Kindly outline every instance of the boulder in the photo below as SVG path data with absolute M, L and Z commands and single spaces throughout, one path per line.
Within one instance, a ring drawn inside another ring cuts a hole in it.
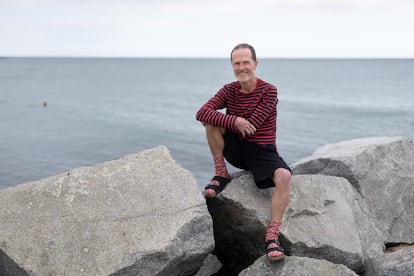
M 216 197 L 211 199 L 207 199 L 207 205 L 210 213 L 213 219 L 215 243 L 216 241 L 215 252 L 219 260 L 225 265 L 227 270 L 231 271 L 236 274 L 253 263 L 258 258 L 264 253 L 264 240 L 270 205 L 270 195 L 269 190 L 261 190 L 257 189 L 250 173 L 233 174 L 233 179 L 224 191 Z
M 203 265 L 197 272 L 194 276 L 210 276 L 216 273 L 222 268 L 222 264 L 221 263 L 215 255 L 211 254 L 209 254 L 205 260 L 204 259 Z
M 358 272 L 363 270 L 364 259 L 382 253 L 383 245 L 383 237 L 370 216 L 370 214 L 361 197 L 345 178 L 317 175 L 292 176 L 290 202 L 285 214 L 281 231 L 281 242 L 289 254 L 329 260 L 334 263 L 343 264 Z M 222 263 L 230 267 L 237 273 L 253 263 L 256 259 L 264 254 L 264 244 L 265 230 L 269 219 L 271 196 L 274 188 L 263 190 L 256 189 L 251 173 L 245 173 L 235 177 L 225 190 L 217 198 L 206 200 L 213 219 L 217 254 Z
M 373 215 L 370 211 L 364 199 L 348 181 L 343 181 L 346 179 L 336 177 L 332 178 L 324 176 L 320 179 L 318 175 L 314 175 L 310 178 L 314 178 L 329 181 L 327 185 L 334 189 L 336 193 L 340 193 L 347 203 L 352 209 L 355 224 L 361 244 L 364 260 L 371 257 L 377 256 L 382 254 L 385 248 L 384 243 L 385 238 L 383 234 L 376 225 Z M 328 180 L 332 179 L 332 181 Z
M 283 241 L 291 255 L 304 256 L 327 260 L 339 264 L 343 264 L 357 272 L 364 271 L 364 259 L 381 254 L 383 250 L 383 236 L 376 226 L 362 198 L 345 178 L 319 175 L 300 175 L 292 177 L 290 202 L 285 214 L 282 229 Z
M 410 247 L 405 247 L 394 252 L 385 254 L 379 257 L 371 258 L 367 261 L 367 265 L 366 276 L 388 276 L 392 275 L 405 276 L 410 276 L 414 275 L 414 246 L 408 246 Z
M 0 275 L 194 275 L 214 246 L 212 221 L 195 180 L 191 173 L 180 166 L 173 160 L 167 148 L 161 146 L 156 148 L 129 155 L 114 161 L 102 163 L 78 169 L 65 173 L 0 191 Z
M 385 234 L 385 243 L 414 243 L 414 202 L 411 198 L 414 198 L 414 145 L 411 140 L 399 137 L 375 137 L 369 138 L 357 139 L 324 146 L 315 151 L 311 156 L 307 157 L 292 165 L 293 174 L 321 174 L 345 177 L 354 186 L 363 197 L 374 216 L 379 229 Z
M 284 276 L 317 276 L 326 275 L 357 276 L 357 274 L 345 266 L 340 264 L 335 264 L 324 260 L 293 256 L 284 258 L 284 260 L 276 262 L 268 262 L 265 256 L 262 256 L 252 265 L 240 273 L 239 276 L 271 276 L 275 275 Z

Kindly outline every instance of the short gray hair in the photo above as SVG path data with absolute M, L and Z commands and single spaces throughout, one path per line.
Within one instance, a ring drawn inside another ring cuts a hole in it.
M 254 47 L 249 44 L 245 43 L 241 43 L 237 45 L 236 45 L 231 52 L 231 62 L 232 60 L 232 55 L 235 50 L 240 49 L 249 49 L 251 51 L 252 59 L 255 61 L 257 61 L 256 53 Z

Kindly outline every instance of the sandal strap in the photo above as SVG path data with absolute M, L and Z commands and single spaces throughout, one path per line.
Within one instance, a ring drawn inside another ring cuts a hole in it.
M 266 254 L 270 253 L 271 252 L 276 252 L 274 251 L 285 253 L 285 250 L 281 247 L 275 247 L 273 248 L 267 248 L 266 250 Z
M 275 239 L 271 240 L 267 240 L 265 243 L 266 247 L 266 253 L 272 252 L 274 251 L 278 251 L 284 253 L 285 251 L 283 247 L 281 246 L 279 240 L 274 240 Z M 270 246 L 271 244 L 275 244 L 277 245 L 276 247 L 268 248 L 269 244 Z
M 277 244 L 275 245 L 280 246 L 280 244 L 279 240 L 271 239 L 269 241 L 268 239 L 265 243 L 267 248 L 270 244 Z
M 220 176 L 215 176 L 210 180 L 212 181 L 216 180 L 217 181 L 221 184 L 223 183 L 230 182 L 231 179 L 222 177 Z
M 220 186 L 214 185 L 208 184 L 210 185 L 205 186 L 205 189 L 212 189 L 217 193 L 220 188 Z
M 210 184 L 206 186 L 205 185 L 205 189 L 213 189 L 216 193 L 216 195 L 222 191 L 224 191 L 223 190 L 231 180 L 232 179 L 222 177 L 220 176 L 215 176 L 210 180 L 213 181 L 218 181 L 220 185 L 214 185 Z

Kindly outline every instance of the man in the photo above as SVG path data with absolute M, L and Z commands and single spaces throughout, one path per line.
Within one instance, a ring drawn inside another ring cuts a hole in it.
M 278 154 L 276 144 L 277 91 L 276 87 L 256 77 L 255 70 L 258 64 L 255 51 L 251 45 L 243 43 L 236 46 L 231 53 L 231 64 L 237 81 L 227 84 L 221 89 L 197 112 L 196 117 L 205 127 L 208 144 L 214 160 L 215 174 L 210 184 L 205 187 L 204 196 L 208 198 L 217 196 L 231 180 L 226 166 L 225 159 L 231 164 L 238 168 L 252 171 L 257 187 L 261 189 L 275 187 L 271 202 L 271 219 L 267 227 L 265 239 L 267 259 L 272 260 L 281 260 L 284 256 L 284 250 L 280 245 L 278 239 L 283 215 L 289 200 L 289 187 L 291 175 L 290 168 Z M 226 107 L 226 114 L 216 111 Z

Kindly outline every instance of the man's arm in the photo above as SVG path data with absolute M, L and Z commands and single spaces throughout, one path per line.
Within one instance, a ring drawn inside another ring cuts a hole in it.
M 232 115 L 223 114 L 222 112 L 216 111 L 222 109 L 226 107 L 227 100 L 226 99 L 226 91 L 223 87 L 216 95 L 208 100 L 199 110 L 196 115 L 196 119 L 204 124 L 208 124 L 213 126 L 220 127 L 228 129 L 236 129 L 236 116 Z

